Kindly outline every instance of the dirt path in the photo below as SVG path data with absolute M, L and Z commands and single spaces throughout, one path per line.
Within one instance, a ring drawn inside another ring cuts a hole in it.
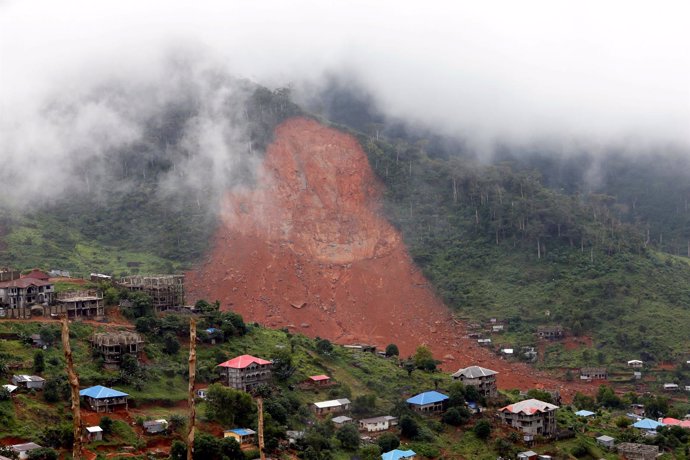
M 275 142 L 267 149 L 261 176 L 255 189 L 229 192 L 223 203 L 222 224 L 217 230 L 210 255 L 198 268 L 187 275 L 188 301 L 200 299 L 220 300 L 223 308 L 237 311 L 250 321 L 258 321 L 270 327 L 287 327 L 311 336 L 325 337 L 340 343 L 367 342 L 383 347 L 396 342 L 403 356 L 411 355 L 419 344 L 428 344 L 436 357 L 444 360 L 443 369 L 450 370 L 476 364 L 497 370 L 499 387 L 528 389 L 540 384 L 547 388 L 558 388 L 568 400 L 576 390 L 591 392 L 591 387 L 578 383 L 566 383 L 538 373 L 526 365 L 504 361 L 467 338 L 464 326 L 453 321 L 449 310 L 432 292 L 427 281 L 413 264 L 400 235 L 379 213 L 382 190 L 370 167 L 366 156 L 354 138 L 311 120 L 296 117 L 276 128 Z

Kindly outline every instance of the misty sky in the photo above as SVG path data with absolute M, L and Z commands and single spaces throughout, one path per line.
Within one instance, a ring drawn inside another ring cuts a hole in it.
M 14 133 L 12 142 L 0 142 L 0 156 L 26 159 L 34 155 L 50 155 L 51 143 L 65 143 L 60 139 L 20 142 L 17 135 L 42 137 L 41 123 L 35 122 L 50 101 L 74 96 L 111 81 L 165 85 L 169 69 L 161 63 L 171 56 L 193 56 L 196 62 L 212 63 L 231 73 L 273 86 L 316 84 L 328 73 L 354 79 L 370 91 L 385 113 L 431 125 L 486 145 L 496 140 L 521 143 L 536 140 L 583 140 L 597 144 L 690 145 L 690 3 L 686 1 L 522 1 L 518 2 L 326 1 L 266 1 L 262 0 L 174 2 L 168 1 L 59 1 L 3 0 L 0 5 L 0 137 Z M 114 122 L 98 129 L 114 129 L 107 143 L 136 136 L 136 127 Z M 82 120 L 75 133 L 89 131 L 89 124 Z M 52 136 L 68 136 L 69 124 Z

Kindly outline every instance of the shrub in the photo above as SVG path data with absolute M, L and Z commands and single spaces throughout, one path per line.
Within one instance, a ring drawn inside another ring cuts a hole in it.
M 483 440 L 488 438 L 490 436 L 492 428 L 488 420 L 482 419 L 477 422 L 474 427 L 473 431 L 478 438 Z

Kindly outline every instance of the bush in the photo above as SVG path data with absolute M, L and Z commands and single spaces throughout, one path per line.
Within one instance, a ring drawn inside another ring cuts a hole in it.
M 477 422 L 474 427 L 473 431 L 478 438 L 484 440 L 490 436 L 492 429 L 488 420 L 482 419 Z
M 390 344 L 385 348 L 385 353 L 386 357 L 399 356 L 399 350 L 396 344 Z
M 58 452 L 51 448 L 41 448 L 30 451 L 29 450 L 28 457 L 29 460 L 58 460 Z
M 409 416 L 403 416 L 400 420 L 400 428 L 402 436 L 408 439 L 412 439 L 416 438 L 419 434 L 420 430 L 419 426 L 416 420 Z
M 316 351 L 320 354 L 328 355 L 332 353 L 333 349 L 333 346 L 329 340 L 325 339 L 317 338 L 316 341 Z
M 380 448 L 381 452 L 388 452 L 396 448 L 400 445 L 400 441 L 398 437 L 392 433 L 384 433 L 377 439 L 377 443 Z
M 33 369 L 36 374 L 41 374 L 45 369 L 45 359 L 44 354 L 42 350 L 37 350 L 34 355 L 33 364 Z
M 442 419 L 443 423 L 454 426 L 458 426 L 463 424 L 467 422 L 470 418 L 471 414 L 467 408 L 460 406 L 462 407 L 452 407 L 443 414 Z
M 346 450 L 355 450 L 359 448 L 360 442 L 360 438 L 359 433 L 357 427 L 353 424 L 347 424 L 339 429 L 336 434 L 336 438 L 340 441 L 342 448 Z
M 170 333 L 166 333 L 163 340 L 164 341 L 163 350 L 166 354 L 173 355 L 178 352 L 180 348 L 180 344 L 178 338 L 174 334 Z

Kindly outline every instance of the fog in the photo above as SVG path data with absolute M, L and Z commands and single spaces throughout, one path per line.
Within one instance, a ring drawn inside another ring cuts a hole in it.
M 535 1 L 512 2 L 306 1 L 204 1 L 183 3 L 159 1 L 6 1 L 0 2 L 0 177 L 5 193 L 44 193 L 48 183 L 53 194 L 73 185 L 75 166 L 142 140 L 144 125 L 193 88 L 193 102 L 201 115 L 185 126 L 183 149 L 202 152 L 198 173 L 212 168 L 220 185 L 237 165 L 237 150 L 246 148 L 241 125 L 222 106 L 233 86 L 208 86 L 207 71 L 249 79 L 272 87 L 291 85 L 298 97 L 305 97 L 329 75 L 358 82 L 384 114 L 428 127 L 465 140 L 477 150 L 490 152 L 495 144 L 527 145 L 537 142 L 584 146 L 603 152 L 611 144 L 631 150 L 670 146 L 682 149 L 690 147 L 690 30 L 687 26 L 690 4 L 682 1 L 655 2 Z M 20 174 L 33 165 L 31 176 Z

